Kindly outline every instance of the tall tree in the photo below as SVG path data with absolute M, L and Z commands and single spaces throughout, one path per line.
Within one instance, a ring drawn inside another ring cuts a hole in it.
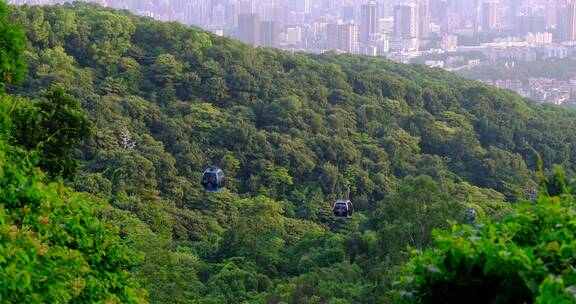
M 22 82 L 26 69 L 26 65 L 22 56 L 26 42 L 26 38 L 21 28 L 17 25 L 13 24 L 8 21 L 8 7 L 4 2 L 0 2 L 0 87 L 4 87 L 6 84 Z
M 90 135 L 91 129 L 91 124 L 81 110 L 79 101 L 65 93 L 61 87 L 54 87 L 44 98 L 31 104 L 21 102 L 12 113 L 13 126 L 12 137 L 15 143 L 37 153 L 39 157 L 39 166 L 53 178 L 60 177 L 70 179 L 74 177 L 79 161 L 70 155 L 71 151 L 84 139 Z

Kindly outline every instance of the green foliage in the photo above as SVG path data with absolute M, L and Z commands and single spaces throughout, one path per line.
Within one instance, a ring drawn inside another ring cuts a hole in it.
M 19 26 L 9 22 L 8 19 L 9 7 L 4 2 L 0 2 L 0 86 L 3 87 L 7 84 L 22 82 L 26 69 L 26 65 L 23 59 L 23 53 L 25 46 L 26 38 L 23 32 Z
M 264 197 L 258 197 L 253 200 L 244 200 L 240 202 L 240 219 L 225 233 L 222 241 L 227 246 L 222 246 L 223 254 L 229 257 L 242 256 L 247 258 L 267 272 L 275 272 L 274 266 L 280 258 L 280 250 L 283 246 L 284 228 L 284 219 L 282 216 L 282 208 L 279 204 Z
M 398 283 L 397 299 L 411 303 L 435 303 L 439 301 L 447 303 L 456 303 L 469 301 L 487 303 L 520 303 L 524 302 L 547 303 L 571 303 L 576 300 L 571 286 L 575 283 L 573 266 L 574 262 L 574 218 L 576 214 L 571 196 L 565 193 L 559 196 L 540 196 L 536 203 L 523 202 L 516 205 L 512 214 L 495 223 L 487 221 L 476 226 L 453 226 L 450 231 L 435 231 L 435 248 L 422 251 L 413 251 L 414 256 L 405 267 L 406 274 Z
M 377 229 L 380 233 L 380 241 L 383 254 L 393 255 L 401 252 L 407 246 L 418 248 L 423 248 L 431 243 L 431 235 L 432 229 L 447 226 L 446 219 L 460 219 L 465 212 L 463 203 L 451 197 L 448 189 L 442 189 L 430 177 L 423 176 L 415 178 L 410 177 L 401 183 L 397 193 L 388 197 L 384 202 L 382 207 L 377 210 L 373 218 Z
M 294 54 L 268 49 L 257 49 L 177 23 L 163 23 L 83 3 L 39 7 L 14 7 L 9 18 L 23 27 L 30 42 L 25 57 L 31 69 L 22 86 L 9 88 L 22 96 L 17 102 L 0 105 L 8 116 L 0 117 L 0 129 L 12 136 L 7 139 L 37 153 L 40 167 L 53 176 L 71 177 L 78 160 L 81 164 L 74 188 L 109 199 L 112 205 L 99 208 L 98 216 L 115 224 L 129 247 L 144 254 L 144 260 L 131 271 L 149 292 L 148 300 L 155 303 L 387 303 L 397 265 L 405 260 L 408 245 L 424 250 L 434 244 L 431 231 L 465 221 L 465 209 L 476 208 L 479 219 L 499 220 L 511 213 L 509 203 L 534 187 L 538 160 L 533 151 L 539 151 L 546 171 L 561 163 L 567 170 L 566 176 L 558 175 L 545 183 L 551 195 L 571 186 L 569 180 L 575 170 L 576 112 L 527 103 L 514 94 L 475 83 L 437 69 L 396 64 L 385 59 L 333 54 Z M 204 193 L 198 182 L 205 167 L 218 166 L 226 171 L 227 189 L 218 193 Z M 332 217 L 332 203 L 338 198 L 351 198 L 356 209 L 353 220 L 341 221 Z M 566 296 L 556 292 L 572 281 L 556 273 L 541 286 L 541 294 L 552 294 L 562 300 Z M 91 123 L 92 136 L 86 138 L 88 127 L 83 112 Z M 63 92 L 51 86 L 61 85 L 80 105 Z
M 78 160 L 70 155 L 71 151 L 84 139 L 90 135 L 90 123 L 81 111 L 79 102 L 71 96 L 65 93 L 61 87 L 54 87 L 44 98 L 32 104 L 19 103 L 12 109 L 11 114 L 13 122 L 12 137 L 15 143 L 37 153 L 40 159 L 38 165 L 53 178 L 60 177 L 71 179 L 74 175 L 79 164 Z
M 55 88 L 43 99 L 32 104 L 0 93 L 0 182 L 0 283 L 0 303 L 145 303 L 145 293 L 131 276 L 127 269 L 138 264 L 141 256 L 127 247 L 114 228 L 94 215 L 95 209 L 105 204 L 92 202 L 94 198 L 86 194 L 80 194 L 60 183 L 52 182 L 32 164 L 37 164 L 53 176 L 72 177 L 78 162 L 68 154 L 79 142 L 89 134 L 89 122 L 80 109 L 80 104 L 72 97 L 65 94 L 63 89 Z M 7 22 L 7 6 L 0 1 L 0 85 L 19 81 L 23 75 L 24 66 L 21 60 L 23 49 L 24 37 L 19 28 Z
M 221 269 L 214 275 L 210 279 L 207 283 L 206 287 L 209 291 L 205 300 L 231 303 L 245 303 L 253 300 L 260 293 L 265 292 L 271 283 L 269 278 L 264 275 L 257 273 L 252 265 L 248 264 L 242 260 L 235 259 L 226 262 L 221 265 Z M 241 266 L 236 264 L 244 264 Z
M 54 48 L 49 48 L 42 50 L 39 54 L 26 52 L 26 60 L 29 64 L 30 68 L 25 83 L 30 86 L 36 88 L 49 88 L 53 85 L 57 85 L 66 88 L 78 96 L 82 95 L 94 89 L 90 87 L 93 76 L 91 72 L 77 67 L 74 57 L 68 55 L 64 49 L 59 45 Z
M 139 256 L 125 246 L 112 227 L 96 218 L 93 213 L 98 204 L 91 203 L 88 195 L 75 193 L 72 189 L 56 183 L 45 183 L 45 177 L 27 163 L 24 151 L 8 145 L 5 141 L 0 141 L 0 199 L 3 203 L 0 208 L 0 282 L 5 282 L 0 289 L 0 301 L 7 303 L 35 303 L 58 302 L 65 303 L 108 302 L 136 303 L 143 302 L 143 292 L 125 270 L 139 261 Z
M 353 303 L 362 302 L 363 297 L 364 287 L 361 272 L 358 266 L 345 263 L 334 264 L 329 268 L 320 269 L 314 272 L 308 273 L 293 279 L 287 283 L 278 285 L 268 301 L 272 303 Z

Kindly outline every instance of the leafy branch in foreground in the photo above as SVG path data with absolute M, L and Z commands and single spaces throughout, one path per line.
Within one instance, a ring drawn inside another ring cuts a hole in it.
M 516 204 L 513 213 L 494 223 L 487 221 L 474 226 L 464 225 L 453 225 L 450 231 L 434 231 L 435 244 L 433 248 L 422 251 L 412 251 L 413 257 L 405 266 L 405 274 L 397 283 L 396 297 L 399 302 L 415 303 L 573 303 L 576 299 L 576 240 L 576 210 L 572 196 L 564 182 L 562 172 L 557 168 L 554 173 L 543 180 L 545 191 L 554 195 L 543 194 L 534 201 L 523 201 Z

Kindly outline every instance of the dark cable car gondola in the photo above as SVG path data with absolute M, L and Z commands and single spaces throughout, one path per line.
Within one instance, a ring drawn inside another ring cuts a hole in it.
M 204 171 L 201 181 L 201 184 L 206 191 L 221 191 L 225 186 L 225 179 L 224 172 L 220 169 L 213 168 L 209 168 Z
M 353 205 L 351 201 L 347 200 L 339 199 L 334 203 L 333 208 L 333 212 L 335 217 L 337 218 L 341 218 L 348 219 L 352 218 L 353 212 Z

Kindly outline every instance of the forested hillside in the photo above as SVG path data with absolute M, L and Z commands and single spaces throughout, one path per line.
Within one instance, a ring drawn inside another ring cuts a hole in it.
M 71 148 L 89 135 L 90 124 L 82 113 L 78 102 L 58 88 L 51 89 L 42 96 L 33 101 L 4 94 L 4 86 L 20 82 L 26 70 L 22 55 L 26 39 L 20 27 L 9 23 L 7 6 L 0 1 L 0 303 L 145 303 L 146 292 L 138 286 L 137 281 L 128 271 L 132 266 L 139 265 L 143 254 L 129 248 L 116 227 L 106 220 L 98 219 L 95 210 L 104 210 L 111 207 L 95 197 L 75 192 L 62 184 L 61 177 L 70 173 L 77 163 L 69 154 Z M 46 172 L 39 171 L 38 167 L 44 168 Z
M 265 48 L 255 48 L 176 23 L 164 23 L 84 4 L 47 7 L 11 7 L 10 21 L 22 26 L 28 39 L 23 56 L 29 68 L 21 84 L 8 85 L 7 92 L 39 103 L 46 98 L 65 100 L 60 108 L 42 108 L 47 114 L 74 107 L 68 97 L 79 100 L 83 114 L 74 115 L 71 138 L 87 138 L 80 143 L 56 136 L 63 142 L 41 149 L 39 167 L 54 179 L 62 178 L 71 187 L 111 202 L 96 211 L 100 220 L 115 224 L 129 249 L 141 253 L 143 258 L 130 272 L 148 292 L 148 301 L 155 303 L 393 303 L 393 284 L 402 270 L 396 267 L 407 260 L 407 248 L 424 249 L 432 244 L 432 230 L 467 221 L 466 209 L 475 208 L 480 219 L 497 220 L 513 212 L 511 205 L 539 189 L 537 174 L 539 154 L 545 170 L 561 164 L 569 177 L 576 169 L 576 112 L 531 103 L 510 92 L 495 89 L 440 70 L 417 65 L 402 65 L 380 58 L 328 54 L 320 55 L 293 54 Z M 54 135 L 67 125 L 55 122 L 41 127 L 23 123 L 12 132 L 17 144 L 31 152 L 39 141 L 24 142 L 29 134 Z M 207 194 L 198 183 L 206 166 L 224 168 L 228 178 L 226 191 Z M 352 220 L 334 220 L 331 209 L 334 200 L 349 196 L 357 210 Z M 419 289 L 406 283 L 406 290 Z M 90 122 L 89 132 L 82 115 Z

